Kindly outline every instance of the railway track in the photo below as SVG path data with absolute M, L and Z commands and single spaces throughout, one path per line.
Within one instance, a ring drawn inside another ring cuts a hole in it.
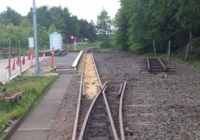
M 147 65 L 148 71 L 153 73 L 162 72 L 166 72 L 167 70 L 167 68 L 163 61 L 159 58 L 151 58 L 147 57 Z
M 86 56 L 88 53 L 92 53 L 92 50 L 90 49 L 86 50 L 85 51 L 83 60 L 83 64 L 81 78 L 80 83 L 79 94 L 77 106 L 75 119 L 74 124 L 72 136 L 72 140 L 77 140 L 80 132 L 81 130 L 82 125 L 84 121 L 84 119 L 89 108 L 92 102 L 92 100 L 90 100 L 85 96 L 84 95 L 85 90 L 84 79 L 86 63 Z M 97 77 L 97 79 L 100 85 L 101 88 L 102 86 L 102 84 L 99 77 L 95 62 L 94 61 L 93 55 L 92 54 L 92 59 L 94 66 Z
M 93 57 L 92 56 L 95 69 L 100 85 L 100 88 L 98 94 L 90 104 L 83 96 L 83 86 L 84 88 L 83 82 L 83 78 L 84 72 L 82 72 L 82 80 L 81 78 L 79 97 L 76 114 L 75 120 L 72 137 L 72 140 L 94 140 L 92 139 L 99 140 L 120 140 L 118 139 L 125 140 L 123 125 L 122 109 L 123 101 L 123 97 L 126 85 L 126 81 L 122 82 L 106 82 L 102 85 L 98 72 L 95 62 Z M 84 66 L 82 67 L 85 67 L 85 63 Z M 88 107 L 89 104 L 91 105 Z
M 103 93 L 106 97 L 107 102 L 108 100 L 109 107 L 111 112 L 115 127 L 116 127 L 116 131 L 118 135 L 119 139 L 123 140 L 125 139 L 124 135 L 123 118 L 122 111 L 123 101 L 124 93 L 126 85 L 126 81 L 122 83 L 120 82 L 112 82 L 107 85 L 103 91 Z
M 124 137 L 124 133 L 122 119 L 122 100 L 126 84 L 126 82 L 122 83 L 110 83 L 106 82 L 91 105 L 89 110 L 88 111 L 82 127 L 81 132 L 79 136 L 79 140 L 117 140 L 121 139 L 121 140 L 125 139 Z

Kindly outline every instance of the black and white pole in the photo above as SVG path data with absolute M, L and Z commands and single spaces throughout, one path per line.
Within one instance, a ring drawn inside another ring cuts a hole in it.
M 36 9 L 35 0 L 33 0 L 33 24 L 34 36 L 34 40 L 35 54 L 35 75 L 38 76 L 40 75 L 40 67 L 39 60 L 38 51 L 38 47 L 37 32 L 37 22 L 36 13 Z

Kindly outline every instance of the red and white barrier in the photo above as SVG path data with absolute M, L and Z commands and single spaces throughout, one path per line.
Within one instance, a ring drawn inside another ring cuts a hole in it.
M 43 54 L 42 61 L 45 60 L 46 56 L 45 51 Z
M 16 70 L 15 69 L 15 59 L 13 60 L 12 71 Z
M 54 49 L 52 49 L 51 54 L 51 65 L 54 66 L 55 62 Z
M 34 57 L 35 59 L 35 55 L 34 52 L 28 52 L 30 53 L 26 55 L 28 56 L 21 56 L 14 58 L 9 59 L 5 61 L 3 65 L 1 65 L 0 70 L 1 71 L 0 82 L 2 82 L 4 84 L 8 82 L 14 78 L 19 75 L 21 75 L 21 73 L 25 71 L 35 64 Z M 47 60 L 50 60 L 51 65 L 54 65 L 55 62 L 54 57 L 54 51 L 52 51 L 51 54 L 52 54 L 51 57 L 48 58 L 51 58 Z M 40 59 L 40 61 L 42 61 L 46 59 L 46 56 L 45 51 L 43 55 Z

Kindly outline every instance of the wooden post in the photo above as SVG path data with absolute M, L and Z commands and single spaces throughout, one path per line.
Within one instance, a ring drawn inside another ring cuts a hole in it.
M 171 48 L 171 41 L 169 39 L 168 44 L 168 60 L 170 60 Z
M 189 49 L 192 45 L 192 41 L 191 43 L 192 39 L 192 36 L 191 25 L 190 26 L 189 38 L 189 42 L 186 47 L 185 59 L 183 60 L 187 61 Z
M 153 40 L 153 44 L 154 56 L 156 56 L 156 51 L 155 40 Z
M 186 51 L 184 60 L 187 61 L 188 53 L 189 48 L 190 44 L 189 42 L 186 47 Z

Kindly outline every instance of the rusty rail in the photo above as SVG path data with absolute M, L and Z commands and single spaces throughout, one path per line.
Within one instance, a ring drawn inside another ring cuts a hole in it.
M 79 118 L 80 107 L 82 94 L 83 90 L 83 79 L 84 71 L 85 63 L 84 62 L 85 62 L 87 50 L 86 50 L 84 54 L 83 66 L 83 69 L 82 70 L 80 83 L 79 94 L 77 106 L 75 119 L 74 122 L 73 130 L 72 135 L 72 140 L 76 140 L 77 130 L 77 129 Z
M 81 131 L 79 135 L 79 136 L 78 140 L 82 140 L 84 137 L 84 133 L 86 128 L 86 124 L 87 125 L 90 114 L 93 108 L 95 103 L 100 96 L 100 95 L 102 92 L 102 91 L 105 87 L 107 83 L 108 82 L 104 83 L 104 84 L 98 94 L 93 101 L 87 113 L 84 121 L 83 124 Z
M 123 107 L 123 100 L 126 86 L 127 82 L 125 80 L 123 87 L 120 98 L 119 111 L 119 121 L 120 135 L 121 140 L 125 140 L 124 128 L 123 123 L 123 109 L 122 111 Z
M 167 69 L 165 65 L 161 59 L 159 58 L 157 58 L 157 59 L 161 65 L 164 71 L 168 70 Z

